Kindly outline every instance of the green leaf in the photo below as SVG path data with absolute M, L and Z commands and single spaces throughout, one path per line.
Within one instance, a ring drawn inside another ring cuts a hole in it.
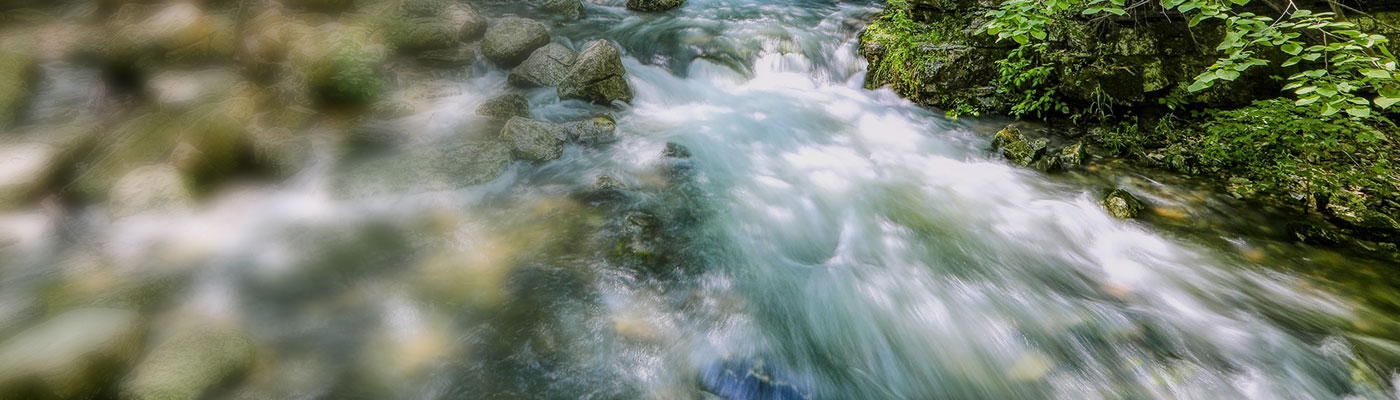
M 1303 58 L 1295 56 L 1288 59 L 1279 65 L 1282 67 L 1287 67 L 1295 65 Z
M 1383 95 L 1373 99 L 1374 104 L 1378 107 L 1383 109 L 1387 109 L 1396 103 L 1400 101 L 1400 97 L 1387 97 Z
M 1352 107 L 1345 110 L 1351 117 L 1356 118 L 1365 118 L 1370 116 L 1370 108 L 1366 107 Z
M 1030 33 L 1031 37 L 1032 37 L 1037 40 L 1044 40 L 1047 36 L 1046 32 L 1045 32 L 1041 30 L 1035 30 Z
M 1319 96 L 1313 95 L 1296 100 L 1295 103 L 1296 106 L 1305 106 L 1314 103 L 1319 100 Z
M 1190 92 L 1198 92 L 1207 88 L 1213 86 L 1213 82 L 1206 80 L 1202 80 L 1198 79 L 1190 85 L 1187 89 Z
M 1300 44 L 1293 42 L 1289 42 L 1283 44 L 1280 49 L 1287 54 L 1296 56 L 1298 54 L 1302 51 L 1302 47 Z
M 1377 79 L 1390 79 L 1392 75 L 1388 72 L 1383 70 L 1377 69 L 1364 69 L 1360 71 L 1367 77 Z
M 1232 81 L 1236 79 L 1240 76 L 1239 72 L 1232 70 L 1223 70 L 1218 70 L 1214 73 L 1218 78 L 1227 81 Z

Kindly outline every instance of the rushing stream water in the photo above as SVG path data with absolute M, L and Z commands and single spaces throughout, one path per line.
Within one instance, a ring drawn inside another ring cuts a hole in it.
M 239 326 L 255 341 L 259 356 L 249 376 L 225 392 L 227 398 L 818 399 L 1335 399 L 1393 399 L 1394 378 L 1382 361 L 1400 359 L 1400 329 L 1379 306 L 1315 281 L 1299 269 L 1360 268 L 1366 260 L 1328 261 L 1302 248 L 1212 229 L 1174 229 L 1172 223 L 1114 220 L 1096 202 L 1112 170 L 1075 180 L 1013 167 L 989 154 L 985 125 L 948 120 L 883 90 L 864 90 L 865 61 L 856 53 L 859 26 L 882 6 L 881 2 L 818 0 L 691 0 L 679 10 L 652 15 L 626 11 L 621 0 L 588 2 L 583 20 L 552 22 L 554 40 L 575 47 L 600 37 L 619 45 L 637 98 L 631 108 L 613 110 L 622 140 L 602 148 L 570 146 L 561 159 L 546 163 L 517 162 L 493 182 L 447 191 L 432 182 L 377 177 L 359 166 L 405 163 L 490 123 L 468 111 L 504 89 L 506 72 L 479 61 L 472 76 L 431 78 L 453 91 L 413 116 L 382 123 L 382 129 L 409 133 L 411 144 L 370 154 L 327 154 L 286 182 L 232 188 L 200 207 L 104 222 L 87 213 L 50 227 L 41 213 L 7 215 L 5 225 L 24 234 L 12 244 L 0 302 L 5 322 L 60 301 L 54 285 L 110 287 L 114 297 L 150 271 L 184 270 L 166 306 L 141 311 L 156 334 L 193 314 Z M 1183 220 L 1238 218 L 1250 226 L 1264 218 L 1206 200 L 1188 203 L 1191 191 L 1163 184 L 1146 194 L 1159 207 L 1187 210 Z M 527 90 L 536 118 L 565 122 L 610 110 L 556 99 L 554 89 Z M 91 84 L 73 72 L 38 99 L 37 114 L 63 107 L 74 86 Z M 477 4 L 487 14 L 525 13 L 515 1 Z M 604 193 L 590 188 L 601 174 L 617 179 L 625 189 Z M 85 265 L 95 248 L 116 262 L 100 268 Z M 668 142 L 683 146 L 691 157 L 665 157 Z

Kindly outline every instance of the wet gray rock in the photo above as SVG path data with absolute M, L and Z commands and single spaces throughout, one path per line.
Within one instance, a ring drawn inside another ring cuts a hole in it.
M 527 88 L 540 87 L 553 87 L 558 85 L 568 73 L 571 67 L 576 61 L 578 53 L 558 43 L 550 43 L 532 52 L 529 57 L 509 73 L 508 82 L 514 86 Z
M 680 6 L 684 4 L 685 0 L 628 0 L 626 6 L 628 9 L 640 11 L 663 11 L 672 9 Z
M 1142 202 L 1133 195 L 1125 190 L 1121 189 L 1116 189 L 1111 191 L 1101 199 L 1101 204 L 1113 217 L 1121 219 L 1127 219 L 1136 218 L 1141 211 L 1145 208 Z
M 600 104 L 610 104 L 615 101 L 631 102 L 633 95 L 632 90 L 626 79 L 627 70 L 623 67 L 619 51 L 604 39 L 591 42 L 579 55 L 575 63 L 558 87 L 557 91 L 560 99 L 579 99 Z
M 684 146 L 673 142 L 667 142 L 663 151 L 663 156 L 668 158 L 687 159 L 692 157 L 690 150 Z
M 202 399 L 210 389 L 247 371 L 253 363 L 254 343 L 241 333 L 233 330 L 208 327 L 201 327 L 180 332 L 166 342 L 159 345 L 139 364 L 124 383 L 121 391 L 123 399 L 140 400 Z
M 559 125 L 559 129 L 563 131 L 563 137 L 571 141 L 586 145 L 593 145 L 609 143 L 617 141 L 616 127 L 615 123 L 606 118 L 592 118 L 592 119 L 567 123 Z
M 535 50 L 548 44 L 550 40 L 548 28 L 542 23 L 527 19 L 515 17 L 508 17 L 487 28 L 481 44 L 481 51 L 485 57 L 495 63 L 504 67 L 514 67 L 523 61 Z
M 560 130 L 549 123 L 518 117 L 508 121 L 501 133 L 501 138 L 509 143 L 512 153 L 517 159 L 537 161 L 547 161 L 556 159 L 562 156 L 565 139 Z
M 401 54 L 416 54 L 423 51 L 450 48 L 458 45 L 458 26 L 444 15 L 440 17 L 426 17 L 408 18 L 395 21 L 389 29 L 389 41 Z
M 66 312 L 19 333 L 0 345 L 0 398 L 13 399 L 55 397 L 65 399 L 82 399 L 91 398 L 111 385 L 116 376 L 139 357 L 144 331 L 139 315 L 131 310 L 103 308 L 86 308 Z
M 506 120 L 516 117 L 530 118 L 530 112 L 528 99 L 521 95 L 512 93 L 492 98 L 481 105 L 475 111 L 477 115 L 485 116 L 493 119 Z
M 488 22 L 480 13 L 468 5 L 459 3 L 450 5 L 447 9 L 447 14 L 457 27 L 457 33 L 459 40 L 466 42 L 472 41 L 482 36 L 486 30 Z
M 544 0 L 544 7 L 546 11 L 552 14 L 568 18 L 574 19 L 581 18 L 583 11 L 583 5 L 581 0 Z

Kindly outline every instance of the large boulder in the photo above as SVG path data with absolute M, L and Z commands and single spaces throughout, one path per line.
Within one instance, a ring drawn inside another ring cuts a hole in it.
M 20 112 L 31 97 L 33 82 L 39 71 L 35 59 L 25 52 L 0 48 L 0 129 L 7 128 L 17 120 Z
M 568 73 L 570 68 L 576 61 L 578 53 L 558 43 L 551 43 L 532 52 L 530 56 L 509 74 L 508 81 L 511 85 L 525 88 L 542 87 L 553 87 L 558 85 Z
M 149 13 L 148 8 L 133 4 L 125 7 L 111 19 L 111 32 L 105 46 L 101 51 L 104 61 L 108 68 L 141 74 L 173 65 L 195 65 L 232 59 L 236 38 L 233 21 L 225 17 L 205 13 L 194 3 L 176 2 Z
M 640 11 L 663 11 L 672 9 L 680 6 L 684 4 L 685 0 L 628 0 L 626 6 L 628 9 Z
M 139 364 L 123 384 L 121 392 L 124 399 L 137 400 L 154 400 L 201 399 L 210 389 L 247 371 L 252 364 L 254 355 L 254 343 L 236 330 L 204 327 L 183 330 L 157 347 Z
M 619 51 L 608 42 L 600 39 L 591 43 L 579 55 L 571 69 L 558 86 L 557 92 L 560 99 L 579 99 L 601 104 L 610 104 L 615 101 L 631 102 L 633 95 L 632 90 L 626 79 L 627 72 L 622 63 Z
M 530 114 L 528 99 L 519 94 L 510 93 L 493 98 L 488 100 L 476 109 L 476 115 L 485 116 L 492 119 L 507 120 L 516 117 L 521 117 L 528 118 Z
M 564 135 L 554 124 L 518 117 L 508 121 L 501 133 L 501 138 L 509 144 L 513 155 L 519 159 L 537 161 L 547 161 L 556 159 L 562 156 L 565 140 Z
M 476 11 L 466 5 L 435 1 L 417 1 L 404 4 L 403 16 L 387 19 L 385 23 L 390 42 L 402 53 L 415 54 L 431 50 L 438 50 L 454 48 L 462 41 L 468 41 L 476 38 L 485 30 L 486 22 Z
M 475 40 L 483 35 L 487 28 L 487 20 L 478 12 L 467 4 L 454 4 L 447 8 L 447 12 L 453 21 L 458 24 L 458 36 L 460 40 L 465 41 Z
M 1111 216 L 1121 219 L 1126 219 L 1135 218 L 1144 208 L 1144 204 L 1133 195 L 1125 190 L 1120 189 L 1116 189 L 1111 191 L 1101 199 L 1101 204 L 1108 212 Z
M 542 23 L 527 19 L 515 17 L 508 17 L 489 27 L 486 31 L 481 44 L 481 51 L 485 57 L 495 63 L 504 67 L 513 67 L 525 60 L 533 51 L 548 44 L 550 40 L 548 28 Z
M 76 399 L 91 398 L 111 385 L 116 377 L 139 356 L 145 329 L 138 314 L 130 310 L 101 308 L 88 308 L 69 311 L 19 333 L 0 345 L 0 398 L 11 399 L 49 398 Z

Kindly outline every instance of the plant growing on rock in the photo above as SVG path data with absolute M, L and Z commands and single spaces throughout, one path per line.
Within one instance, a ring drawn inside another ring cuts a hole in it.
M 1276 16 L 1261 15 L 1243 10 L 1250 0 L 1176 0 L 1142 1 L 1129 5 L 1123 0 L 1007 0 L 999 8 L 987 12 L 988 21 L 977 32 L 1018 43 L 1022 47 L 1043 45 L 1050 37 L 1051 26 L 1057 18 L 1065 18 L 1077 13 L 1085 17 L 1102 18 L 1127 15 L 1132 10 L 1153 4 L 1182 16 L 1190 28 L 1211 20 L 1221 21 L 1225 36 L 1215 49 L 1223 55 L 1197 76 L 1187 90 L 1191 92 L 1203 91 L 1222 81 L 1234 81 L 1250 68 L 1271 64 L 1262 54 L 1276 50 L 1289 56 L 1279 67 L 1303 66 L 1303 71 L 1289 76 L 1285 90 L 1291 90 L 1297 96 L 1296 105 L 1320 104 L 1322 115 L 1327 116 L 1343 112 L 1353 118 L 1369 118 L 1373 109 L 1388 109 L 1400 100 L 1400 83 L 1396 57 L 1387 49 L 1388 39 L 1383 36 L 1363 32 L 1353 23 L 1341 19 L 1337 13 L 1302 10 L 1292 1 L 1282 4 L 1268 3 L 1278 12 Z M 1026 80 L 1042 74 L 1037 68 L 1054 66 L 1050 64 L 1032 67 L 1009 57 L 1007 61 L 1021 68 L 1002 68 L 1003 80 Z M 1044 106 L 1024 102 L 1013 113 L 1044 110 Z M 1023 51 L 1012 52 L 1013 57 L 1026 57 Z

